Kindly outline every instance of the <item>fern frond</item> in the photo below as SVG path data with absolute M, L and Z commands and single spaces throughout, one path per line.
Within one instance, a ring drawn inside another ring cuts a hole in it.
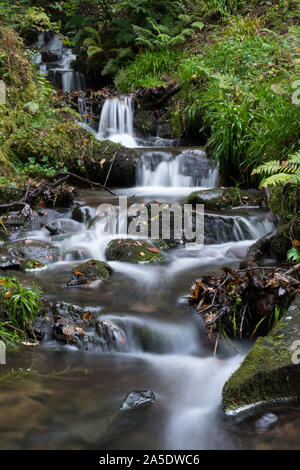
M 284 185 L 289 183 L 290 184 L 300 184 L 300 170 L 299 172 L 292 174 L 282 173 L 278 173 L 271 176 L 265 179 L 261 182 L 260 187 L 273 186 L 280 185 L 278 184 Z

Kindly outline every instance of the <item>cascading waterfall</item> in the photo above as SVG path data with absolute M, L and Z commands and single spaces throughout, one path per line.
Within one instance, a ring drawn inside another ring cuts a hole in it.
M 199 187 L 212 188 L 217 187 L 218 181 L 218 167 L 207 160 L 205 152 L 201 150 L 187 150 L 182 152 L 177 156 L 170 152 L 162 151 L 157 151 L 145 152 L 138 163 L 137 174 L 137 182 L 138 186 L 166 187 Z
M 134 137 L 133 126 L 133 111 L 132 100 L 130 96 L 123 96 L 107 99 L 104 104 L 101 113 L 98 132 L 98 136 L 99 140 L 108 139 L 116 143 L 120 143 L 125 146 L 130 148 L 137 147 L 137 143 Z
M 43 60 L 43 52 L 40 52 L 33 60 L 39 68 L 40 73 L 48 76 L 51 81 L 65 92 L 80 91 L 85 90 L 86 86 L 83 74 L 75 71 L 71 67 L 71 63 L 77 58 L 70 48 L 64 48 L 63 40 L 57 35 L 48 35 L 43 32 L 39 33 L 35 48 L 40 51 L 45 51 L 49 54 Z

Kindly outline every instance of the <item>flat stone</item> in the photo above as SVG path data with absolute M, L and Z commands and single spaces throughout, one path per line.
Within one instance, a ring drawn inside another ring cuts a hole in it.
M 147 408 L 151 406 L 155 403 L 156 399 L 155 395 L 152 391 L 146 390 L 148 391 L 133 391 L 128 394 L 123 403 L 121 407 L 122 410 L 125 410 L 141 408 Z

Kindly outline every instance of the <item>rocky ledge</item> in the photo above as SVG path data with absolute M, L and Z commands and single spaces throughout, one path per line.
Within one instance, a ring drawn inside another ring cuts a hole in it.
M 279 323 L 271 332 L 268 336 L 259 338 L 238 369 L 229 379 L 225 384 L 223 388 L 223 407 L 224 411 L 231 413 L 249 406 L 277 401 L 296 400 L 300 399 L 300 296 L 299 294 L 290 306 L 286 314 Z

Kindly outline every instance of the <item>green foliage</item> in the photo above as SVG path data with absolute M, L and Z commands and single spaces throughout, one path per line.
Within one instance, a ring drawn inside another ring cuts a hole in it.
M 292 92 L 291 83 L 296 80 L 296 69 L 292 51 L 295 44 L 289 40 L 282 40 L 267 32 L 262 32 L 262 23 L 256 19 L 247 17 L 231 18 L 222 38 L 218 35 L 218 41 L 203 48 L 201 54 L 191 55 L 182 60 L 175 72 L 179 81 L 183 86 L 180 99 L 183 104 L 181 117 L 183 129 L 196 135 L 202 134 L 208 138 L 207 149 L 210 155 L 220 162 L 220 169 L 224 178 L 234 178 L 249 184 L 252 169 L 277 155 L 279 159 L 283 159 L 296 148 L 299 131 L 299 111 L 291 99 Z
M 300 184 L 300 151 L 298 151 L 294 154 L 289 156 L 286 161 L 275 160 L 269 161 L 260 166 L 254 170 L 253 170 L 252 174 L 257 175 L 261 175 L 265 177 L 260 184 L 261 187 L 266 186 L 272 186 L 288 184 Z
M 300 263 L 300 252 L 298 248 L 296 247 L 294 247 L 290 249 L 287 254 L 287 260 L 292 262 L 293 263 L 297 264 Z
M 27 337 L 26 330 L 31 328 L 36 316 L 39 314 L 42 302 L 41 297 L 41 291 L 36 287 L 22 284 L 14 277 L 0 277 L 0 284 L 0 339 L 9 345 L 19 343 Z
M 89 27 L 85 27 L 85 31 L 88 35 L 89 36 L 84 39 L 83 43 L 86 47 L 88 45 L 87 52 L 88 57 L 90 57 L 101 52 L 102 52 L 101 42 L 101 38 L 99 33 L 96 29 Z
M 204 25 L 200 22 L 196 22 L 192 23 L 190 17 L 185 15 L 180 15 L 178 24 L 184 23 L 190 24 L 190 27 L 180 28 L 178 33 L 173 32 L 166 26 L 162 24 L 159 25 L 150 18 L 147 18 L 149 28 L 143 28 L 134 24 L 133 28 L 136 35 L 136 42 L 138 45 L 142 45 L 152 50 L 167 49 L 185 42 L 187 37 L 195 34 L 195 29 L 203 29 Z M 178 25 L 176 29 L 178 30 Z
M 0 278 L 2 302 L 5 309 L 5 316 L 12 324 L 16 328 L 24 328 L 28 325 L 32 324 L 40 310 L 41 304 L 41 292 L 37 287 L 33 287 L 26 285 L 25 286 L 14 277 L 10 277 L 6 278 Z
M 146 51 L 141 54 L 129 65 L 118 73 L 115 79 L 115 84 L 118 89 L 125 93 L 129 92 L 130 90 L 145 86 L 152 87 L 164 85 L 166 84 L 165 78 L 167 74 L 174 73 L 174 69 L 184 53 L 181 52 L 175 49 L 176 50 L 171 50 L 166 54 L 165 50 L 152 52 Z

